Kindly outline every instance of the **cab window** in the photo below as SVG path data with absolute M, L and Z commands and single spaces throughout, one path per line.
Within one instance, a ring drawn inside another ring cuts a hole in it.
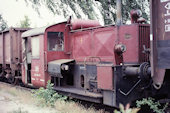
M 32 58 L 39 58 L 40 54 L 40 42 L 39 37 L 32 37 L 31 40 L 31 44 L 32 54 Z
M 64 49 L 64 39 L 63 32 L 47 32 L 48 44 L 48 51 L 63 51 Z

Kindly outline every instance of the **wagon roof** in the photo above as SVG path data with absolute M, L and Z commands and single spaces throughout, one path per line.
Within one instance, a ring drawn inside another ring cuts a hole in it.
M 21 31 L 25 31 L 30 29 L 32 28 L 23 28 L 15 27 L 11 27 L 7 29 L 1 32 L 0 31 L 0 35 L 2 33 L 9 32 L 11 30 Z
M 48 26 L 44 26 L 46 27 L 42 27 L 29 30 L 23 33 L 22 33 L 21 37 L 23 38 L 32 36 L 44 34 L 45 30 Z
M 44 34 L 46 29 L 52 26 L 62 23 L 67 22 L 65 21 L 61 21 L 63 22 L 55 23 L 55 24 L 43 27 L 37 28 L 32 29 L 27 31 L 21 34 L 23 35 L 21 36 L 22 38 L 34 36 L 39 35 L 43 35 Z

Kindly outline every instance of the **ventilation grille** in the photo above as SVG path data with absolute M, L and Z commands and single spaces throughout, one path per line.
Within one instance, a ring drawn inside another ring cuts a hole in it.
M 150 48 L 150 26 L 148 25 L 139 25 L 139 61 L 140 63 L 149 61 L 149 54 L 147 53 L 143 53 L 144 51 L 144 45 L 146 49 Z

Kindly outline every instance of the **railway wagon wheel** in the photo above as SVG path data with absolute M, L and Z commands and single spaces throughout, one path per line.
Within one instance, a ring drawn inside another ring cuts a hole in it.
M 18 82 L 18 78 L 15 77 L 16 75 L 15 71 L 11 71 L 13 72 L 11 73 L 9 78 L 6 80 L 11 84 L 16 85 Z

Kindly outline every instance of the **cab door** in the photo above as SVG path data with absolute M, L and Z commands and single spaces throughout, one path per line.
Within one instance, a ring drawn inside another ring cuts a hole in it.
M 31 84 L 31 39 L 27 37 L 28 38 L 23 38 L 22 41 L 22 63 L 23 61 L 22 68 L 22 82 L 25 84 Z
M 44 35 L 39 35 L 37 36 L 31 37 L 31 54 L 32 52 L 31 56 L 32 54 L 31 65 L 31 81 L 33 85 L 33 86 L 40 87 L 44 86 L 45 85 L 44 82 L 45 81 L 44 78 L 45 80 L 44 75 Z

